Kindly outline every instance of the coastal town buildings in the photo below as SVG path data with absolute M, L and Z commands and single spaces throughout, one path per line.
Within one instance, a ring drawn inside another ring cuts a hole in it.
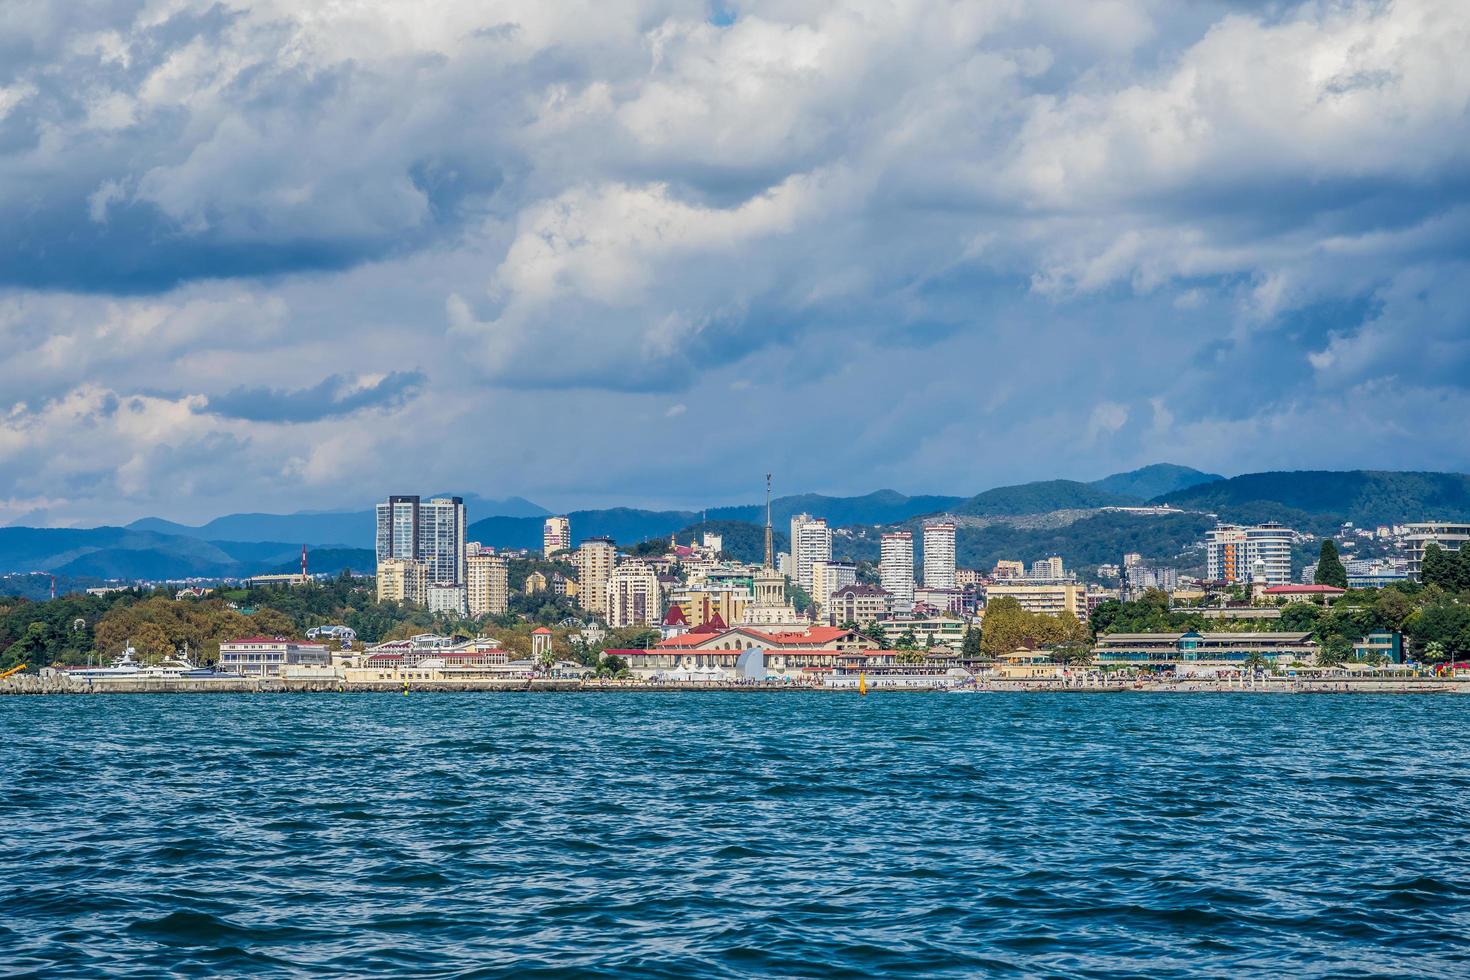
M 1284 585 L 1291 582 L 1291 548 L 1295 532 L 1278 523 L 1268 522 L 1259 525 L 1249 526 L 1222 523 L 1206 533 L 1205 548 L 1208 580 L 1230 584 L 1247 583 L 1260 576 L 1270 585 Z
M 1094 661 L 1101 665 L 1127 665 L 1137 667 L 1170 668 L 1180 673 L 1206 673 L 1218 669 L 1239 669 L 1241 664 L 1254 655 L 1272 663 L 1313 663 L 1318 647 L 1310 632 L 1259 632 L 1203 633 L 1190 631 L 1183 633 L 1126 633 L 1104 634 L 1098 638 L 1092 652 Z
M 776 627 L 795 628 L 805 623 L 798 615 L 786 596 L 786 577 L 774 566 L 773 533 L 771 519 L 771 499 L 770 478 L 768 474 L 766 496 L 766 522 L 764 532 L 764 559 L 762 567 L 751 579 L 752 599 L 746 606 L 740 621 L 741 626 L 771 628 Z
M 1061 580 L 1066 576 L 1062 558 L 1058 556 L 1052 556 L 1047 558 L 1039 560 L 1033 562 L 1030 568 L 1029 578 L 1036 580 Z
M 834 592 L 848 585 L 855 583 L 857 579 L 857 565 L 847 562 L 817 561 L 812 564 L 812 586 L 809 593 L 813 601 L 818 606 L 817 619 L 822 618 Z
M 915 581 L 914 576 L 914 555 L 912 535 L 907 531 L 883 533 L 880 539 L 880 551 L 879 574 L 881 585 L 893 596 L 892 609 L 895 614 L 907 614 L 913 610 Z
M 378 602 L 388 601 L 422 605 L 427 604 L 428 572 L 426 563 L 415 559 L 403 558 L 380 559 L 377 566 L 376 587 Z
M 640 561 L 626 561 L 617 565 L 610 574 L 606 584 L 605 614 L 609 626 L 614 628 L 655 625 L 662 619 L 661 596 L 659 577 L 651 565 Z
M 281 636 L 250 636 L 220 643 L 219 669 L 249 677 L 277 677 L 283 668 L 300 666 L 323 667 L 331 665 L 331 656 L 325 644 L 296 642 Z
M 1084 621 L 1089 613 L 1086 587 L 1076 582 L 1055 582 L 1041 583 L 1028 580 L 995 582 L 985 588 L 986 603 L 990 603 L 1001 597 L 1014 598 L 1024 611 L 1053 615 L 1068 613 Z
M 425 563 L 430 583 L 460 585 L 464 584 L 466 548 L 466 516 L 462 497 L 422 499 L 415 495 L 394 495 L 376 506 L 376 557 L 379 562 L 391 558 L 420 560 Z
M 717 617 L 722 623 L 740 622 L 751 599 L 751 592 L 748 586 L 730 582 L 716 583 L 707 583 L 681 586 L 671 591 L 669 598 L 670 608 L 677 608 L 689 627 L 701 626 Z
M 587 611 L 606 616 L 607 612 L 607 585 L 616 562 L 616 547 L 611 538 L 595 537 L 583 541 L 573 555 L 573 563 L 577 571 L 579 604 Z
M 956 589 L 956 525 L 949 521 L 938 521 L 923 525 L 923 585 L 929 589 Z
M 549 557 L 557 552 L 571 549 L 571 532 L 569 518 L 565 516 L 553 516 L 545 519 L 543 531 L 543 556 Z
M 805 513 L 792 516 L 790 524 L 790 541 L 793 569 L 792 575 L 797 585 L 816 599 L 813 583 L 813 563 L 830 561 L 832 556 L 832 533 L 825 519 L 813 517 Z
M 886 590 L 873 584 L 853 583 L 836 590 L 829 598 L 829 604 L 826 609 L 826 621 L 833 626 L 852 622 L 864 628 L 876 621 L 888 618 L 891 613 L 893 596 Z
M 1460 551 L 1470 540 L 1470 523 L 1437 522 L 1432 521 L 1407 524 L 1403 538 L 1407 551 L 1407 572 L 1412 579 L 1418 581 L 1421 575 L 1424 552 L 1429 544 L 1435 544 L 1445 551 Z
M 509 608 L 508 566 L 506 560 L 500 556 L 478 553 L 467 558 L 467 603 L 469 616 L 503 615 Z M 542 588 L 545 588 L 545 579 L 542 575 Z

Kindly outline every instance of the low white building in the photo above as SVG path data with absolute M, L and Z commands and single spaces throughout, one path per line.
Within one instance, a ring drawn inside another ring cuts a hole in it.
M 282 637 L 254 636 L 221 643 L 219 665 L 222 670 L 238 673 L 247 677 L 277 677 L 287 668 L 307 666 L 312 667 L 331 666 L 331 656 L 325 644 L 299 642 Z

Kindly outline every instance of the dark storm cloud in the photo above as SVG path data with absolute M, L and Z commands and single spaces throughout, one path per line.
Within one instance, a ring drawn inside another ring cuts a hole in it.
M 358 386 L 345 376 L 335 374 L 308 388 L 293 390 L 263 387 L 241 387 L 209 399 L 207 412 L 224 417 L 259 422 L 311 422 L 348 415 L 366 409 L 394 409 L 417 396 L 425 380 L 421 371 L 392 372 L 373 384 Z

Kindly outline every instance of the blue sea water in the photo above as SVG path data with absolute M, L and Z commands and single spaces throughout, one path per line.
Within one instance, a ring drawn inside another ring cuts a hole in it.
M 42 977 L 275 976 L 428 977 L 651 976 L 670 977 L 940 975 L 1070 977 L 1470 976 L 1470 779 L 1462 745 L 1467 703 L 1455 697 L 1119 695 L 635 694 L 0 697 L 0 974 Z

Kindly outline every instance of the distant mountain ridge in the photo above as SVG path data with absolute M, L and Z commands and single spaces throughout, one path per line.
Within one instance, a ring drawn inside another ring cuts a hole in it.
M 130 528 L 104 527 L 86 529 L 16 528 L 0 528 L 0 572 L 44 572 L 68 577 L 132 580 L 139 579 L 244 577 L 284 568 L 299 569 L 300 543 L 209 541 Z M 374 552 L 363 549 L 312 549 L 308 556 L 311 571 L 334 573 L 345 567 L 364 569 L 373 567 Z
M 1058 552 L 1083 560 L 1127 545 L 1152 557 L 1150 543 L 1167 552 L 1205 527 L 1210 513 L 1234 521 L 1280 520 L 1300 529 L 1321 533 L 1346 520 L 1367 526 L 1429 519 L 1470 520 L 1470 476 L 1456 473 L 1373 471 L 1268 472 L 1225 478 L 1170 464 L 1158 464 L 1092 481 L 1050 480 L 994 488 L 970 497 L 934 495 L 908 496 L 888 489 L 850 498 L 801 493 L 776 499 L 771 510 L 779 532 L 799 511 L 826 518 L 835 527 L 896 525 L 939 513 L 976 517 L 1021 517 L 1152 501 L 1199 513 L 1165 526 L 1149 518 L 1077 520 L 1064 530 L 1012 526 L 962 529 L 962 550 L 975 559 L 1010 550 L 1025 561 Z M 0 528 L 0 573 L 42 571 L 81 577 L 119 578 L 224 577 L 294 569 L 303 542 L 317 555 L 313 571 L 372 568 L 373 512 L 365 511 L 283 515 L 228 515 L 196 528 L 150 518 L 124 528 Z M 604 535 L 624 544 L 668 536 L 706 521 L 758 526 L 764 522 L 764 506 L 753 504 L 701 511 L 617 508 L 569 513 L 575 542 Z M 464 494 L 471 521 L 467 537 L 498 548 L 540 549 L 544 510 L 518 497 L 497 503 L 522 507 L 523 514 L 476 517 L 497 504 Z M 740 530 L 743 552 L 754 549 L 748 530 Z M 259 539 L 235 539 L 252 531 L 274 532 Z M 1169 488 L 1151 497 L 1143 494 L 1160 487 Z
M 1357 470 L 1353 471 L 1277 471 L 1243 475 L 1164 494 L 1156 502 L 1216 513 L 1223 519 L 1237 521 L 1279 520 L 1306 529 L 1324 530 L 1349 520 L 1360 527 L 1429 520 L 1470 520 L 1470 475 L 1436 472 Z
M 301 512 L 285 515 L 246 513 L 225 515 L 198 526 L 190 526 L 155 517 L 139 519 L 128 525 L 129 529 L 218 541 L 290 541 L 317 546 L 341 545 L 366 548 L 375 547 L 375 510 Z M 511 497 L 499 500 L 483 498 L 473 494 L 459 494 L 464 500 L 468 517 L 496 515 L 540 519 L 551 512 L 522 497 Z M 453 496 L 457 494 L 435 494 L 423 496 Z

